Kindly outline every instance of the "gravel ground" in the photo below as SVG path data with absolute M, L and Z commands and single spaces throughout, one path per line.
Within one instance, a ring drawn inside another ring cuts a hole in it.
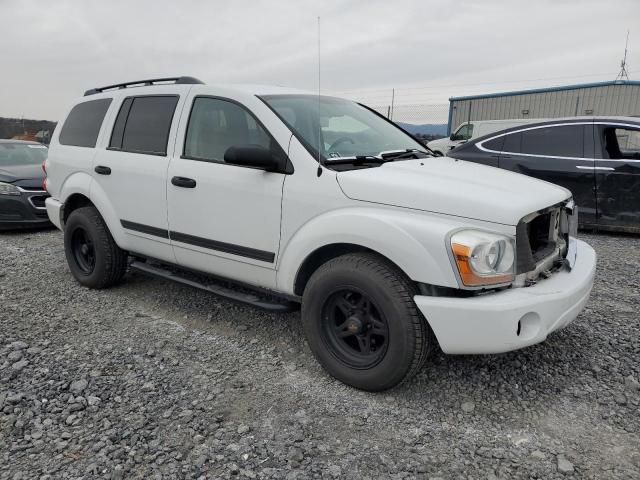
M 640 317 L 640 238 L 583 234 L 599 253 L 597 283 L 587 308 L 571 326 L 550 336 L 546 343 L 508 354 L 485 356 L 446 356 L 439 352 L 411 383 L 379 395 L 356 391 L 328 377 L 314 360 L 302 337 L 298 313 L 283 315 L 266 314 L 184 286 L 130 272 L 124 284 L 103 292 L 84 289 L 71 278 L 64 257 L 60 232 L 49 231 L 0 235 L 0 479 L 105 478 L 109 479 L 236 478 L 423 478 L 427 479 L 564 478 L 640 478 Z

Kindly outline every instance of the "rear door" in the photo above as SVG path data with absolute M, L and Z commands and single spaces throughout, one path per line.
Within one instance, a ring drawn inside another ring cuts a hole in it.
M 640 124 L 628 123 L 614 123 L 598 122 L 595 126 L 594 148 L 595 152 L 595 163 L 598 197 L 598 225 L 610 229 L 640 232 Z
M 580 210 L 579 218 L 582 225 L 594 224 L 596 217 L 595 184 L 594 161 L 592 153 L 590 130 L 591 122 L 554 124 L 525 128 L 505 135 L 499 162 L 500 167 L 563 186 L 572 192 L 574 199 Z
M 107 149 L 98 149 L 94 162 L 93 176 L 95 183 L 96 196 L 101 195 L 108 200 L 126 234 L 125 245 L 120 246 L 131 251 L 168 261 L 175 261 L 168 234 L 166 187 L 166 178 L 169 159 L 167 152 L 172 149 L 177 127 L 172 125 L 174 114 L 180 103 L 180 98 L 174 87 L 162 94 L 162 87 L 154 87 L 154 94 L 144 95 L 128 95 L 122 99 L 107 142 Z

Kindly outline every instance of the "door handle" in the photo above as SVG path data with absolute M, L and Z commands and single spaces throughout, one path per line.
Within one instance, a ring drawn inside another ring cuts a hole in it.
M 172 177 L 171 182 L 174 186 L 185 188 L 195 188 L 196 186 L 196 182 L 194 179 L 183 177 L 176 176 Z
M 97 165 L 94 169 L 95 172 L 102 175 L 109 175 L 111 174 L 111 170 L 109 167 L 105 166 Z

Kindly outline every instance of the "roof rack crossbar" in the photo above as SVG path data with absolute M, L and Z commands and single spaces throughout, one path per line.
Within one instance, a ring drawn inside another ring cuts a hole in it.
M 173 77 L 150 79 L 134 81 L 100 87 L 87 90 L 83 95 L 86 96 L 101 93 L 108 90 L 121 89 L 138 86 L 149 86 L 161 83 L 188 84 L 201 84 L 205 83 L 196 78 L 189 76 L 181 76 L 179 77 Z

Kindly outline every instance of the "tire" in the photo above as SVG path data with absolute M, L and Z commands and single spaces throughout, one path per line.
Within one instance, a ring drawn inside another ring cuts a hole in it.
M 356 388 L 369 391 L 380 391 L 388 389 L 413 377 L 423 365 L 436 342 L 435 338 L 426 320 L 417 308 L 413 299 L 416 292 L 412 283 L 397 267 L 376 254 L 366 253 L 344 255 L 328 261 L 314 273 L 304 291 L 302 305 L 302 319 L 304 331 L 311 350 L 324 368 L 335 378 Z
M 66 258 L 72 274 L 79 283 L 89 288 L 100 289 L 109 287 L 121 280 L 127 270 L 127 253 L 117 246 L 104 221 L 95 207 L 82 207 L 72 212 L 64 225 L 64 245 Z

